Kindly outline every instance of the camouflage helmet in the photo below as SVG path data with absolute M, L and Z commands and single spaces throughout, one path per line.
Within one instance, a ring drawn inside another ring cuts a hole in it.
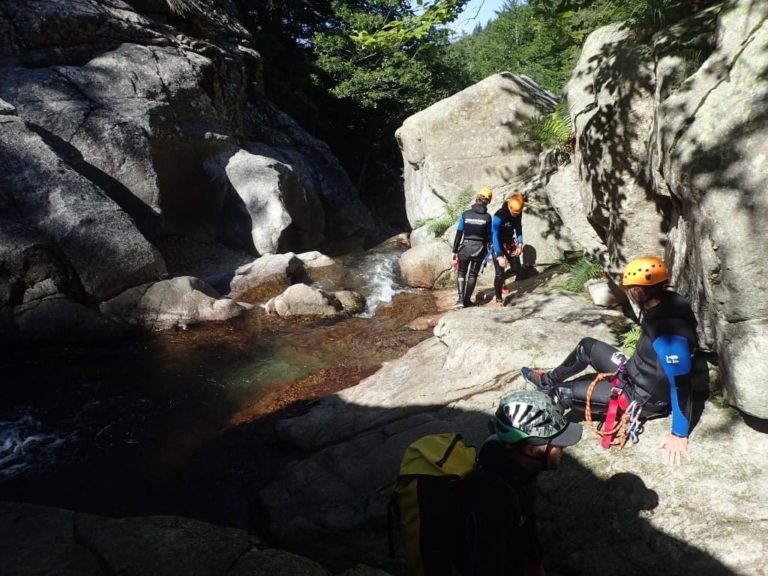
M 568 422 L 562 413 L 549 396 L 540 391 L 528 390 L 520 390 L 512 393 L 502 398 L 495 415 L 494 428 L 496 434 L 501 441 L 508 444 L 523 442 L 531 444 L 551 444 L 557 446 L 569 446 L 579 442 L 583 429 L 577 424 Z

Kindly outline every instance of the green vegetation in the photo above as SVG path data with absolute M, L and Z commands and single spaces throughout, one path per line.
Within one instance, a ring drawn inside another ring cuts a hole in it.
M 602 277 L 602 269 L 598 261 L 591 257 L 585 255 L 580 258 L 574 263 L 568 263 L 564 265 L 564 270 L 568 276 L 564 283 L 553 286 L 553 290 L 568 291 L 566 292 L 580 293 L 584 291 L 584 285 L 588 280 Z
M 191 10 L 188 4 L 188 0 L 165 0 L 166 3 L 171 11 L 176 14 L 181 15 L 185 14 L 187 12 Z
M 619 336 L 620 345 L 624 354 L 628 357 L 634 354 L 639 339 L 642 333 L 640 326 L 635 326 L 630 329 Z
M 474 192 L 470 186 L 461 191 L 455 201 L 443 206 L 444 211 L 444 215 L 418 224 L 425 226 L 435 237 L 441 236 L 451 226 L 457 222 L 460 215 L 468 208 L 470 200 L 472 199 Z
M 392 134 L 408 116 L 492 74 L 505 71 L 525 75 L 556 94 L 560 94 L 573 69 L 587 35 L 600 26 L 624 20 L 641 38 L 690 14 L 691 4 L 682 0 L 508 0 L 492 23 L 456 40 L 445 26 L 458 16 L 468 0 L 236 0 L 254 39 L 254 46 L 263 57 L 266 96 L 332 149 L 369 205 L 378 203 L 390 212 L 394 195 L 401 193 L 402 157 Z M 527 129 L 532 140 L 553 143 L 563 160 L 569 149 L 570 133 L 567 110 L 561 109 L 550 116 L 531 122 Z M 194 0 L 165 0 L 177 14 L 194 5 Z M 696 9 L 715 3 L 711 0 L 698 0 Z
M 572 121 L 565 101 L 561 101 L 553 112 L 548 115 L 529 119 L 523 122 L 522 129 L 529 142 L 537 145 L 544 149 L 552 149 L 559 161 L 567 161 L 574 150 L 575 142 L 575 133 Z

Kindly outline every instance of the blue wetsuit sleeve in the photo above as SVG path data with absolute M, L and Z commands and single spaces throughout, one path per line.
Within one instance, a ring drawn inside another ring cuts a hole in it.
M 661 335 L 654 340 L 653 347 L 658 357 L 659 362 L 669 382 L 670 390 L 670 403 L 672 415 L 672 433 L 677 436 L 687 437 L 689 432 L 689 423 L 687 415 L 687 407 L 690 390 L 692 362 L 690 346 L 687 339 L 680 335 Z
M 460 244 L 463 237 L 464 222 L 463 213 L 459 218 L 457 225 L 457 231 L 454 240 L 452 251 L 453 253 L 457 253 L 459 249 Z
M 492 220 L 491 229 L 492 240 L 494 256 L 499 256 L 503 255 L 501 244 L 499 238 L 499 230 L 501 223 L 501 219 L 497 216 L 493 216 Z

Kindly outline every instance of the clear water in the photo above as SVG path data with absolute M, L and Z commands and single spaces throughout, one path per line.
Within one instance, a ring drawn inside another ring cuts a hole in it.
M 266 315 L 259 307 L 230 322 L 154 334 L 143 339 L 95 347 L 12 351 L 3 366 L 5 384 L 0 389 L 0 498 L 35 502 L 100 513 L 118 515 L 188 512 L 208 519 L 197 489 L 212 480 L 205 475 L 215 472 L 227 477 L 205 488 L 205 500 L 216 501 L 215 493 L 234 476 L 244 477 L 243 467 L 273 439 L 269 431 L 274 413 L 293 409 L 311 399 L 354 384 L 385 361 L 397 357 L 430 334 L 402 329 L 412 318 L 435 311 L 430 294 L 404 290 L 398 281 L 398 249 L 347 257 L 343 265 L 317 281 L 330 289 L 356 289 L 365 295 L 369 306 L 362 316 L 338 320 L 308 319 L 284 320 Z M 273 449 L 264 460 L 280 457 Z M 232 518 L 210 518 L 231 523 Z M 211 467 L 209 460 L 223 461 Z

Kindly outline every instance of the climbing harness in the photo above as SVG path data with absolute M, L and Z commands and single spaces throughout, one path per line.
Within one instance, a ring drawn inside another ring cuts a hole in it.
M 641 418 L 642 406 L 635 401 L 630 402 L 624 392 L 624 382 L 620 375 L 623 367 L 622 365 L 616 373 L 599 373 L 588 387 L 586 399 L 585 420 L 590 430 L 601 439 L 601 445 L 608 450 L 611 446 L 618 445 L 621 450 L 629 439 L 634 443 L 639 442 L 639 436 L 643 430 L 643 424 Z M 593 421 L 591 410 L 591 398 L 597 383 L 609 377 L 611 378 L 612 390 L 602 430 Z M 617 418 L 619 411 L 623 412 L 617 423 Z

